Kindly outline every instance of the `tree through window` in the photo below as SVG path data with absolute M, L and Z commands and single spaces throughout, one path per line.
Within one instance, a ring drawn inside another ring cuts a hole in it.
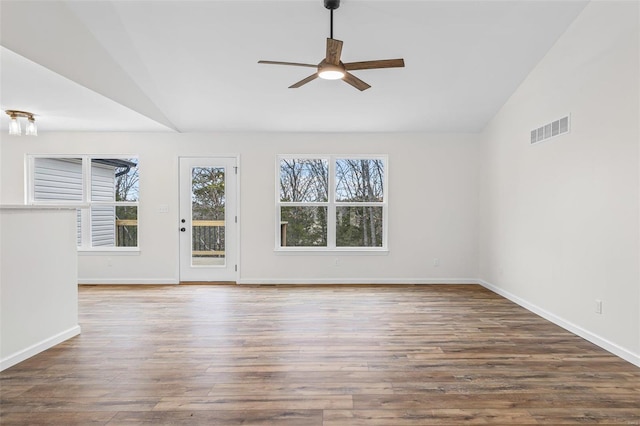
M 381 247 L 383 243 L 383 209 L 382 204 L 384 200 L 384 162 L 380 159 L 336 159 L 336 245 L 342 247 Z
M 278 239 L 278 247 L 318 248 L 335 249 L 384 249 L 386 245 L 386 221 L 385 176 L 386 157 L 345 158 L 331 156 L 323 157 L 279 156 L 278 160 L 279 174 L 278 180 L 279 194 L 277 201 Z

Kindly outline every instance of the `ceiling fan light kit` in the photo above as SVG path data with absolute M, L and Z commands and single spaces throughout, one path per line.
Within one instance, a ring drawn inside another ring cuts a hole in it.
M 334 80 L 341 79 L 345 76 L 346 72 L 344 66 L 329 64 L 325 63 L 323 64 L 321 63 L 318 67 L 318 77 L 328 80 Z
M 324 0 L 324 7 L 330 10 L 330 36 L 327 40 L 326 52 L 326 56 L 318 65 L 302 63 L 261 60 L 257 63 L 317 68 L 315 73 L 292 85 L 288 88 L 298 88 L 318 78 L 329 80 L 336 80 L 341 79 L 352 86 L 361 91 L 365 90 L 371 87 L 370 85 L 353 75 L 348 71 L 370 69 L 393 68 L 404 67 L 404 59 L 375 60 L 359 62 L 345 63 L 341 62 L 341 56 L 343 41 L 339 40 L 333 38 L 333 11 L 340 6 L 340 0 Z

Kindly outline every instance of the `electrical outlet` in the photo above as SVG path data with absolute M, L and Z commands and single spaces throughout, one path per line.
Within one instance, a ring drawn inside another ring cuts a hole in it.
M 334 264 L 336 267 L 341 265 L 341 259 L 337 258 L 336 258 L 334 262 Z
M 434 267 L 438 267 L 440 265 L 440 261 L 439 258 L 434 258 L 433 261 L 433 265 Z
M 600 314 L 602 314 L 602 301 L 598 299 L 596 299 L 595 302 L 595 313 Z

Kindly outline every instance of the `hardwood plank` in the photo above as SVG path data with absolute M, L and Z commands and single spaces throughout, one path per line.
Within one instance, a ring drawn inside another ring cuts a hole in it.
M 406 409 L 435 409 L 439 408 L 472 409 L 488 408 L 495 409 L 514 409 L 542 408 L 611 409 L 611 408 L 640 409 L 638 405 L 640 401 L 637 393 L 631 393 L 610 395 L 601 393 L 586 395 L 574 392 L 564 392 L 551 394 L 540 391 L 532 392 L 523 392 L 497 393 L 484 390 L 471 393 L 445 393 L 438 389 L 432 392 L 416 394 L 372 395 L 353 395 L 354 410 L 387 409 L 393 410 Z
M 108 411 L 112 412 L 123 411 L 152 411 L 161 398 L 152 397 L 126 398 L 118 397 L 106 398 L 84 397 L 72 397 L 34 398 L 8 398 L 2 397 L 1 403 L 2 413 L 15 413 L 22 412 L 26 413 L 37 412 L 47 412 L 70 413 L 91 412 Z
M 406 410 L 325 410 L 323 426 L 340 426 L 344 425 L 355 426 L 412 426 L 435 425 L 460 425 L 465 424 L 473 425 L 477 424 L 484 425 L 488 424 L 495 425 L 516 425 L 539 424 L 537 419 L 524 410 L 469 409 L 418 409 Z
M 230 396 L 216 393 L 208 397 L 166 397 L 161 399 L 153 409 L 155 411 L 202 410 L 283 410 L 287 409 L 302 410 L 347 409 L 353 408 L 353 403 L 351 395 L 316 395 L 304 397 L 283 397 L 266 394 L 256 396 L 252 395 L 242 396 Z
M 87 426 L 96 425 L 106 425 L 117 414 L 114 412 L 66 412 L 58 413 L 33 411 L 26 413 L 22 412 L 4 413 L 0 413 L 0 423 L 4 426 L 44 425 Z
M 105 425 L 154 424 L 402 425 L 457 424 L 640 424 L 640 369 L 477 285 L 383 286 L 268 286 L 196 285 L 190 286 L 80 286 L 79 294 L 82 334 L 0 373 L 0 424 L 98 424 Z
M 274 395 L 287 397 L 302 396 L 337 395 L 372 394 L 380 395 L 383 394 L 393 394 L 394 390 L 391 384 L 379 382 L 371 383 L 355 383 L 350 386 L 345 386 L 341 383 L 334 384 L 330 383 L 315 383 L 308 381 L 292 382 L 288 380 L 285 382 L 266 382 L 261 380 L 260 382 L 255 382 L 251 381 L 245 382 L 223 383 L 215 384 L 208 396 L 221 395 Z
M 254 410 L 246 411 L 224 410 L 215 411 L 164 411 L 142 412 L 122 412 L 115 415 L 107 425 L 111 426 L 164 425 L 223 425 L 228 426 L 241 425 L 258 426 L 262 425 L 269 426 L 322 426 L 322 410 Z
M 585 409 L 581 410 L 577 409 L 555 408 L 545 408 L 541 409 L 528 409 L 531 416 L 537 420 L 539 424 L 551 424 L 555 425 L 572 424 L 597 424 L 620 425 L 640 425 L 640 415 L 637 408 L 625 409 L 602 409 L 598 410 L 590 409 Z

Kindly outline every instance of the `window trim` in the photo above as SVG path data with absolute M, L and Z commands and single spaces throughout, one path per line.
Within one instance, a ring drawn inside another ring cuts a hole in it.
M 139 170 L 139 154 L 70 154 L 27 154 L 25 173 L 25 204 L 33 206 L 53 206 L 74 207 L 80 210 L 81 220 L 81 245 L 77 246 L 78 252 L 99 254 L 101 252 L 131 254 L 139 253 L 141 244 L 139 225 L 140 201 L 92 201 L 91 184 L 92 175 L 91 160 L 97 158 L 117 159 L 134 158 L 138 159 L 138 172 Z M 64 159 L 80 159 L 82 166 L 82 200 L 35 200 L 35 160 L 39 158 Z M 138 212 L 138 227 L 137 246 L 133 247 L 101 246 L 92 246 L 90 213 L 93 206 L 103 206 L 124 207 L 129 206 L 136 207 Z
M 389 169 L 389 159 L 387 154 L 277 154 L 275 164 L 275 246 L 274 251 L 279 254 L 364 254 L 368 255 L 385 254 L 389 253 L 388 240 L 388 213 L 389 191 L 388 181 Z M 306 159 L 327 160 L 328 166 L 328 202 L 280 202 L 280 162 L 287 159 Z M 382 160 L 384 165 L 383 186 L 383 202 L 344 202 L 336 201 L 336 161 L 341 159 L 358 160 Z M 327 247 L 308 246 L 298 247 L 293 246 L 281 247 L 281 207 L 289 206 L 327 206 Z M 382 207 L 382 247 L 352 247 L 336 246 L 336 208 L 341 206 L 369 207 L 367 206 Z

